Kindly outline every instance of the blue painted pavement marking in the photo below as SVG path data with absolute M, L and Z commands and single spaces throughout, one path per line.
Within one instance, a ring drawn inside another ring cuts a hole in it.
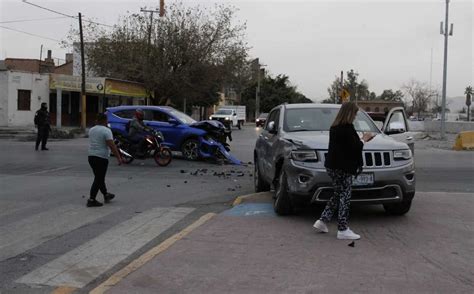
M 240 204 L 236 206 L 229 210 L 223 212 L 223 215 L 232 216 L 276 216 L 276 215 L 273 209 L 273 205 L 270 203 L 243 203 L 245 204 Z

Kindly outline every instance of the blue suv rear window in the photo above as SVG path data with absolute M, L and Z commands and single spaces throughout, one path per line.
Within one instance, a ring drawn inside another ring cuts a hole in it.
M 135 110 L 131 109 L 133 110 L 123 110 L 115 112 L 114 111 L 114 115 L 119 116 L 117 117 L 128 119 L 132 119 L 134 117 L 135 111 Z

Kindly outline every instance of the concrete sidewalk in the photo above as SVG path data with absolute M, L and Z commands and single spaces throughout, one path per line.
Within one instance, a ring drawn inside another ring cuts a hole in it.
M 336 224 L 330 224 L 330 234 L 317 234 L 311 226 L 321 211 L 317 209 L 309 209 L 299 215 L 290 217 L 278 217 L 273 212 L 271 203 L 260 196 L 260 202 L 242 200 L 232 209 L 213 217 L 152 258 L 142 266 L 124 277 L 117 279 L 107 293 L 474 293 L 474 213 L 474 194 L 450 193 L 418 193 L 411 211 L 404 217 L 386 216 L 380 206 L 354 206 L 351 213 L 351 225 L 363 238 L 352 247 L 347 245 L 351 242 L 336 239 Z

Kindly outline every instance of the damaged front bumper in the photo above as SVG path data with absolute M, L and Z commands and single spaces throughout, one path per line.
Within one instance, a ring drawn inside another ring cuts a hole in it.
M 364 168 L 363 173 L 373 173 L 374 181 L 373 185 L 361 186 L 353 186 L 351 201 L 375 204 L 399 202 L 414 196 L 415 190 L 415 170 L 414 163 L 412 162 L 402 166 L 387 168 Z M 318 168 L 308 167 L 302 166 L 301 163 L 296 164 L 294 160 L 289 159 L 284 166 L 287 178 L 289 192 L 295 198 L 299 198 L 308 202 L 325 202 L 329 200 L 334 192 L 331 179 L 322 165 Z

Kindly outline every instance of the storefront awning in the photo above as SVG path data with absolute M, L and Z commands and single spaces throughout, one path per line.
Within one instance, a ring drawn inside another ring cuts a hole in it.
M 86 77 L 86 93 L 93 94 L 115 95 L 129 97 L 140 98 L 153 97 L 153 94 L 150 95 L 143 84 L 135 82 L 114 79 L 101 77 Z M 57 74 L 50 74 L 50 89 L 54 90 L 57 89 L 61 89 L 66 91 L 81 92 L 81 76 L 76 76 Z

